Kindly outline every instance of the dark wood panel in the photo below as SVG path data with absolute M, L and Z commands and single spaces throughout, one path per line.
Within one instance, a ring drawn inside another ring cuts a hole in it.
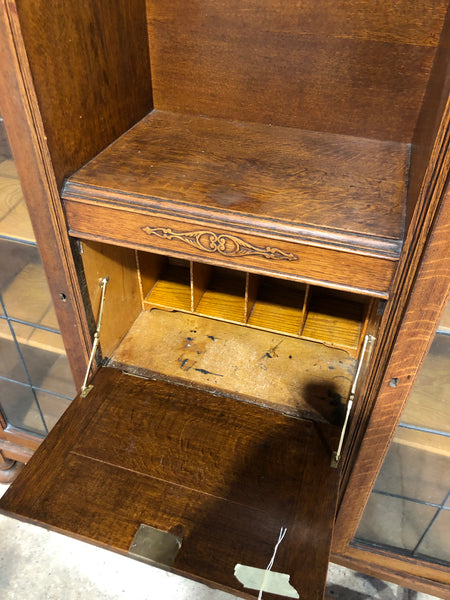
M 395 258 L 353 252 L 346 248 L 340 250 L 335 247 L 322 247 L 295 240 L 294 234 L 286 237 L 250 232 L 248 227 L 243 231 L 193 220 L 168 218 L 152 211 L 138 210 L 123 210 L 100 203 L 90 203 L 65 200 L 65 207 L 71 234 L 76 237 L 108 242 L 177 257 L 273 275 L 281 275 L 285 277 L 335 288 L 348 290 L 385 298 L 388 294 L 396 265 Z M 168 241 L 165 237 L 146 233 L 145 227 L 167 228 L 169 232 L 205 232 L 217 240 L 220 236 L 234 235 L 245 249 L 246 244 L 261 249 L 270 248 L 269 257 L 257 253 L 241 256 L 207 252 L 199 247 L 195 247 L 176 237 Z M 287 256 L 292 255 L 293 260 L 271 258 L 274 249 Z M 116 228 L 120 221 L 120 229 Z
M 155 105 L 159 109 L 267 123 L 406 142 L 410 142 L 425 89 L 445 13 L 445 4 L 441 1 L 411 6 L 410 2 L 393 3 L 353 2 L 264 2 L 223 2 L 211 0 L 200 6 L 179 1 L 169 2 L 148 1 L 149 38 Z
M 274 570 L 290 573 L 292 583 L 305 598 L 321 600 L 325 581 L 337 486 L 337 471 L 330 468 L 331 449 L 336 443 L 336 429 L 295 419 L 249 404 L 161 381 L 147 381 L 109 369 L 102 369 L 93 381 L 94 387 L 87 398 L 76 400 L 30 462 L 25 472 L 8 491 L 1 501 L 1 509 L 126 553 L 141 522 L 166 530 L 176 530 L 183 540 L 174 565 L 175 570 L 230 588 L 243 591 L 233 574 L 236 562 L 265 569 L 270 559 L 281 525 L 288 527 L 288 533 L 280 548 Z
M 35 86 L 56 178 L 59 183 L 132 125 L 151 108 L 152 101 L 144 0 L 108 0 L 100 2 L 93 0 L 82 0 L 75 2 L 50 3 L 45 0 L 18 0 L 17 5 L 21 27 Z
M 158 0 L 147 0 L 147 8 L 150 19 L 166 20 L 176 18 L 187 23 L 194 19 L 211 23 L 219 21 L 225 32 L 237 26 L 249 26 L 253 29 L 294 32 L 299 33 L 426 46 L 437 46 L 448 3 L 447 0 L 423 0 L 413 3 L 409 0 L 398 0 L 394 3 L 390 0 L 337 0 L 331 4 L 328 0 L 304 0 L 300 2 L 287 1 L 282 3 L 272 0 L 247 0 L 243 2 L 239 0 L 230 0 L 225 4 L 220 0 L 203 0 L 201 5 L 187 4 L 179 0 L 169 3 Z
M 61 204 L 47 147 L 30 71 L 20 33 L 14 3 L 1 0 L 0 5 L 0 54 L 1 58 L 0 87 L 8 92 L 1 94 L 1 108 L 19 177 L 48 282 L 75 383 L 80 387 L 86 370 L 90 345 L 89 333 L 83 306 Z M 8 433 L 8 439 L 15 439 L 16 434 Z M 18 442 L 23 443 L 20 436 Z

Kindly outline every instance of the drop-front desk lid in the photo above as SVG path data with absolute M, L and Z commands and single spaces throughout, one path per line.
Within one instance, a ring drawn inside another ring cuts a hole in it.
M 93 387 L 87 397 L 77 397 L 1 500 L 2 511 L 124 554 L 129 554 L 246 597 L 258 597 L 258 585 L 263 585 L 263 598 L 296 597 L 306 600 L 323 598 L 337 491 L 337 471 L 329 466 L 336 433 L 333 427 L 284 415 L 273 410 L 173 383 L 139 378 L 112 368 L 101 368 L 92 382 Z M 266 573 L 282 528 L 287 531 L 277 550 L 270 574 Z

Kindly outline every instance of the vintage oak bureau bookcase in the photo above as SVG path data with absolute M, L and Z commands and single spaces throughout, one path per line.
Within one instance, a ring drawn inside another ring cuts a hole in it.
M 294 598 L 322 598 L 335 521 L 334 558 L 351 565 L 348 522 L 355 527 L 400 413 L 400 399 L 374 424 L 387 389 L 392 394 L 400 381 L 388 372 L 398 335 L 421 271 L 436 263 L 435 247 L 445 248 L 447 203 L 449 51 L 447 4 L 444 0 L 324 2 L 133 0 L 1 0 L 3 113 L 47 272 L 74 377 L 81 392 L 2 500 L 2 510 L 109 548 L 134 555 L 250 598 L 259 594 L 235 575 L 236 564 L 266 569 L 282 526 L 287 529 L 272 570 L 289 575 Z M 448 287 L 445 252 L 440 252 L 438 299 L 429 299 L 428 335 L 439 316 Z M 445 589 L 445 575 L 416 565 L 416 586 L 434 578 L 435 588 Z M 160 532 L 166 546 L 162 557 L 151 546 Z M 369 559 L 360 557 L 353 564 L 368 569 Z M 398 566 L 397 578 L 406 577 L 407 567 Z M 411 373 L 399 386 L 404 390 L 412 381 Z M 139 535 L 154 540 L 140 547 Z

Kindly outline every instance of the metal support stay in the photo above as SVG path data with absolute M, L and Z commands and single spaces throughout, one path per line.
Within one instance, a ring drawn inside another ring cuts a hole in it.
M 101 295 L 97 327 L 95 333 L 94 332 L 93 344 L 84 380 L 81 389 L 81 397 L 86 397 L 91 390 L 93 386 L 87 384 L 88 379 L 91 369 L 96 352 L 99 344 L 100 338 L 99 339 L 100 334 L 103 310 L 105 298 L 106 288 L 107 284 L 109 280 L 109 276 L 106 276 L 99 281 L 99 285 L 101 289 Z
M 372 343 L 375 339 L 374 335 L 367 334 L 364 339 L 363 345 L 358 363 L 357 369 L 350 392 L 346 408 L 346 413 L 337 450 L 333 452 L 331 463 L 332 467 L 336 468 L 340 459 L 343 445 L 350 415 L 354 400 L 357 386 L 361 371 L 364 358 L 368 345 Z

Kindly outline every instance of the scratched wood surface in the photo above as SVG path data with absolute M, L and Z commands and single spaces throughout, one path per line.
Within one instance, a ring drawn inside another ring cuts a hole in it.
M 163 377 L 180 380 L 195 386 L 202 386 L 277 408 L 294 415 L 305 415 L 330 422 L 338 418 L 342 405 L 347 399 L 355 369 L 355 361 L 345 351 L 316 343 L 193 315 L 155 309 L 141 314 L 111 356 L 111 363 L 137 373 L 157 373 Z
M 144 523 L 180 536 L 183 542 L 173 564 L 176 571 L 251 597 L 258 593 L 245 591 L 233 575 L 236 562 L 265 569 L 270 559 L 281 526 L 287 526 L 287 535 L 279 549 L 273 570 L 286 573 L 302 598 L 322 600 L 327 567 L 337 488 L 337 472 L 329 466 L 334 428 L 286 416 L 257 406 L 166 382 L 144 380 L 103 367 L 96 376 L 89 397 L 76 399 L 19 478 L 1 500 L 1 509 L 120 552 L 127 553 L 139 524 Z
M 136 196 L 137 201 L 151 205 L 157 200 L 169 201 L 190 212 L 196 207 L 210 209 L 223 217 L 226 213 L 285 222 L 290 225 L 301 224 L 393 240 L 401 240 L 409 148 L 403 144 L 306 131 L 255 123 L 242 123 L 210 118 L 153 111 L 133 128 L 70 178 L 63 195 L 70 192 L 72 183 L 76 185 L 77 194 L 95 197 L 101 187 L 109 198 Z

